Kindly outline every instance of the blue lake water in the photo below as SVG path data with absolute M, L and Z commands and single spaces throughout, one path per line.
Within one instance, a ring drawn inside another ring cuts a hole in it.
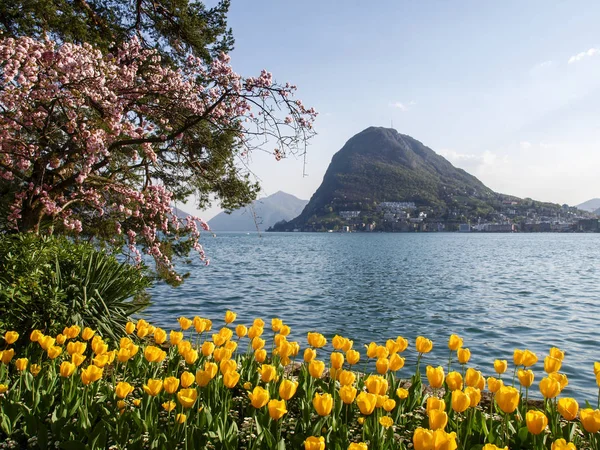
M 552 345 L 567 351 L 562 370 L 571 382 L 562 394 L 595 403 L 598 391 L 593 374 L 593 361 L 600 361 L 600 234 L 391 234 L 285 233 L 243 234 L 225 233 L 212 237 L 205 233 L 202 242 L 211 260 L 209 267 L 199 262 L 186 267 L 191 276 L 178 289 L 158 284 L 152 291 L 154 304 L 145 313 L 154 323 L 169 328 L 177 328 L 176 318 L 182 315 L 210 317 L 219 328 L 223 314 L 228 308 L 238 313 L 238 323 L 250 324 L 256 316 L 268 321 L 273 317 L 279 317 L 292 327 L 291 339 L 306 347 L 306 331 L 321 331 L 329 338 L 337 334 L 352 338 L 365 358 L 364 344 L 373 341 L 384 344 L 386 339 L 402 335 L 410 340 L 406 366 L 398 374 L 408 377 L 415 368 L 414 339 L 421 334 L 434 341 L 434 351 L 425 358 L 425 364 L 446 365 L 448 356 L 447 340 L 451 333 L 460 334 L 473 355 L 469 364 L 493 376 L 493 359 L 508 359 L 511 372 L 513 349 L 527 347 L 538 354 L 540 360 L 534 367 L 536 378 L 534 391 L 539 394 L 537 383 L 543 376 L 543 359 Z

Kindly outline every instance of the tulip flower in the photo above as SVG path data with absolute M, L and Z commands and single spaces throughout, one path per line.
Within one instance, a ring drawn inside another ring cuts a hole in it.
M 470 405 L 470 399 L 468 395 L 464 392 L 460 390 L 454 390 L 452 393 L 452 400 L 451 404 L 452 408 L 455 412 L 461 413 L 467 410 Z
M 357 389 L 350 385 L 345 385 L 340 388 L 339 393 L 341 399 L 344 404 L 352 404 L 354 401 L 356 397 L 357 391 Z
M 520 349 L 515 349 L 513 355 L 513 361 L 515 366 L 519 366 L 524 364 L 522 362 L 523 360 L 523 355 L 524 351 Z
M 388 428 L 391 427 L 394 423 L 393 419 L 391 417 L 387 416 L 384 416 L 379 419 L 380 426 L 381 424 L 384 428 Z
M 543 412 L 535 410 L 529 410 L 526 414 L 526 423 L 528 431 L 534 435 L 538 435 L 543 432 L 546 427 L 548 423 L 548 418 Z
M 362 392 L 356 397 L 356 402 L 362 415 L 368 415 L 372 414 L 375 408 L 377 401 L 377 396 L 374 394 Z
M 377 355 L 377 344 L 374 342 L 372 342 L 367 345 L 365 345 L 367 356 L 369 358 L 375 358 Z
M 266 341 L 263 339 L 259 337 L 254 337 L 252 340 L 251 345 L 253 350 L 258 350 L 264 348 Z
M 462 347 L 463 343 L 463 339 L 458 336 L 459 335 L 453 334 L 449 337 L 449 339 L 448 346 L 451 351 L 456 351 Z
M 183 339 L 183 333 L 181 332 L 171 330 L 169 336 L 169 340 L 171 345 L 176 345 L 180 343 Z
M 579 406 L 577 401 L 573 398 L 564 397 L 558 400 L 557 407 L 558 411 L 565 420 L 570 421 L 574 420 L 577 416 L 579 410 Z
M 116 384 L 115 390 L 116 396 L 121 399 L 123 399 L 129 395 L 134 390 L 134 386 L 131 385 L 127 382 L 122 381 Z
M 159 345 L 163 344 L 166 341 L 167 337 L 166 331 L 160 328 L 156 328 L 154 332 L 154 339 L 156 344 Z
M 179 323 L 181 329 L 185 331 L 191 327 L 193 323 L 191 319 L 181 316 L 183 317 L 181 317 L 177 319 Z
M 533 371 L 529 370 L 525 370 L 519 369 L 517 373 L 518 377 L 520 383 L 523 387 L 528 388 L 533 384 L 534 379 L 534 375 Z
M 467 364 L 470 359 L 471 355 L 470 349 L 466 348 L 459 348 L 457 352 L 457 358 L 460 364 Z
M 401 387 L 396 390 L 396 394 L 400 400 L 403 400 L 407 398 L 409 394 L 409 391 L 406 389 Z
M 295 394 L 298 386 L 298 382 L 288 379 L 284 379 L 281 383 L 279 387 L 279 393 L 280 397 L 284 400 L 290 400 Z
M 368 446 L 366 443 L 362 442 L 360 443 L 350 443 L 350 444 L 347 450 L 368 450 Z
M 127 322 L 126 327 L 125 325 L 125 330 L 127 334 L 133 334 L 133 333 L 135 330 L 136 326 L 135 324 L 131 322 Z
M 220 362 L 219 367 L 220 372 L 224 375 L 226 373 L 230 371 L 236 371 L 237 369 L 237 363 L 236 361 L 232 359 L 228 359 Z M 266 365 L 264 365 L 258 370 L 262 377 L 264 369 Z M 267 382 L 271 380 L 266 381 L 263 379 L 264 382 Z M 275 370 L 274 366 L 273 368 L 273 372 Z M 271 367 L 273 366 L 268 366 Z
M 204 387 L 208 385 L 212 378 L 210 372 L 209 372 L 205 370 L 198 370 L 196 373 L 196 381 L 199 387 Z
M 320 378 L 322 375 L 325 368 L 325 363 L 322 361 L 316 360 L 314 360 L 310 362 L 309 367 L 309 371 L 310 375 L 314 378 Z
M 248 332 L 247 326 L 240 324 L 238 325 L 237 325 L 235 330 L 238 338 L 242 338 L 246 336 Z
M 403 368 L 405 363 L 405 358 L 401 357 L 397 354 L 396 353 L 392 355 L 391 356 L 389 360 L 389 369 L 394 372 L 395 372 Z
M 22 371 L 26 370 L 28 363 L 28 359 L 26 358 L 20 358 L 15 361 L 15 366 L 18 371 Z
M 149 379 L 147 383 L 143 385 L 143 389 L 145 393 L 151 396 L 156 396 L 162 391 L 163 387 L 163 380 L 157 379 Z
M 476 387 L 480 384 L 483 377 L 483 375 L 478 371 L 472 368 L 468 368 L 465 374 L 465 380 L 464 378 L 465 383 L 467 386 Z
M 383 404 L 383 409 L 387 411 L 387 412 L 391 412 L 396 406 L 396 401 L 392 399 L 386 399 Z
M 68 343 L 66 349 L 70 356 L 75 353 L 84 354 L 87 348 L 87 343 L 83 342 L 75 341 L 73 341 Z
M 451 391 L 457 390 L 461 390 L 463 386 L 463 378 L 461 374 L 458 372 L 454 371 L 449 373 L 448 374 L 446 378 L 446 383 L 448 387 Z
M 344 345 L 347 340 L 347 339 L 341 336 L 337 335 L 335 335 L 332 340 L 332 344 L 333 348 L 337 350 L 341 350 L 344 346 Z
M 184 409 L 188 409 L 192 407 L 195 402 L 197 398 L 198 394 L 197 390 L 193 388 L 184 389 L 180 390 L 177 394 L 177 399 Z
M 85 385 L 89 385 L 89 384 L 98 380 L 102 377 L 103 373 L 103 369 L 98 367 L 94 365 L 89 365 L 86 369 L 82 370 L 81 375 L 82 383 Z
M 494 362 L 494 368 L 495 372 L 501 375 L 502 374 L 506 372 L 507 368 L 507 362 L 506 360 L 502 360 L 496 359 Z
M 503 447 L 499 447 L 493 444 L 489 443 L 488 443 L 483 446 L 482 450 L 509 450 L 508 446 Z
M 523 353 L 522 355 L 521 364 L 527 367 L 533 366 L 538 360 L 538 359 L 537 355 L 529 350 L 526 349 Z
M 14 331 L 7 331 L 4 335 L 4 339 L 6 344 L 11 345 L 18 340 L 19 335 L 20 334 Z
M 488 387 L 491 393 L 496 393 L 504 384 L 502 380 L 494 378 L 495 377 L 488 377 L 487 381 L 488 385 Z
M 562 391 L 568 384 L 568 380 L 567 375 L 556 372 L 548 374 L 548 378 L 552 379 L 558 382 L 560 386 L 560 390 L 562 393 Z
M 518 405 L 519 401 L 519 391 L 513 387 L 505 386 L 497 391 L 495 395 L 495 400 L 500 409 L 505 413 L 511 413 L 515 411 Z
M 437 410 L 444 411 L 446 406 L 444 400 L 436 397 L 428 397 L 426 403 L 426 411 L 429 415 L 429 412 L 433 410 Z
M 432 430 L 426 429 L 419 427 L 414 431 L 413 436 L 413 444 L 415 450 L 432 450 L 434 441 L 434 433 Z
M 182 356 L 184 357 L 186 364 L 191 365 L 195 363 L 198 359 L 199 355 L 197 351 L 193 349 L 188 349 Z M 161 354 L 161 362 L 164 358 L 163 354 L 165 353 L 164 350 Z M 219 360 L 223 359 L 224 358 L 220 358 Z M 222 349 L 225 350 L 227 349 Z
M 256 350 L 254 354 L 254 358 L 257 362 L 262 364 L 266 359 L 267 354 L 265 349 L 259 349 L 261 350 Z
M 416 348 L 417 352 L 422 354 L 429 353 L 432 349 L 433 345 L 432 341 L 422 336 L 418 336 L 416 339 Z
M 549 352 L 549 356 L 550 356 L 557 359 L 562 362 L 563 361 L 565 356 L 565 352 L 556 347 L 552 347 Z
M 428 412 L 429 428 L 433 430 L 439 429 L 443 429 L 446 427 L 448 420 L 448 416 L 445 411 L 436 409 L 432 409 L 432 410 Z M 459 392 L 458 390 L 454 392 Z
M 261 387 L 260 386 L 256 386 L 253 391 L 248 393 L 249 398 L 253 407 L 257 409 L 261 408 L 267 404 L 269 400 L 269 392 Z
M 86 359 L 86 357 L 78 353 L 74 353 L 72 356 L 71 361 L 75 366 L 79 367 Z
M 580 420 L 583 427 L 588 433 L 597 433 L 600 429 L 600 410 L 594 410 L 590 408 L 580 409 Z
M 263 334 L 264 331 L 262 327 L 259 327 L 255 325 L 252 325 L 248 330 L 248 335 L 249 339 L 253 340 L 254 338 L 259 337 Z
M 369 393 L 373 394 L 384 395 L 386 394 L 388 387 L 388 381 L 384 378 L 378 375 L 371 375 L 364 381 L 364 385 L 365 385 Z
M 240 374 L 237 371 L 233 370 L 229 371 L 223 375 L 223 382 L 225 386 L 226 387 L 230 389 L 231 389 L 236 386 L 240 378 Z
M 378 373 L 382 375 L 386 374 L 389 369 L 390 361 L 386 358 L 378 358 L 376 362 L 376 369 Z
M 288 412 L 286 408 L 286 404 L 284 400 L 276 400 L 274 399 L 269 401 L 268 406 L 268 410 L 270 417 L 274 420 L 279 420 L 284 415 Z
M 179 387 L 180 381 L 178 378 L 171 376 L 164 379 L 163 385 L 164 389 L 167 393 L 172 394 L 176 392 Z
M 321 416 L 326 416 L 330 414 L 333 406 L 333 399 L 331 395 L 327 393 L 321 394 L 315 393 L 313 400 L 313 405 L 317 413 Z
M 204 368 L 210 375 L 212 380 L 217 374 L 218 370 L 218 368 L 216 364 L 212 362 L 205 362 Z
M 552 373 L 557 372 L 561 369 L 562 361 L 558 359 L 551 356 L 547 356 L 544 360 L 544 371 L 548 373 L 548 374 Z
M 39 330 L 35 329 L 37 330 L 33 330 L 30 335 L 30 341 L 33 342 L 37 342 L 43 337 L 44 337 L 43 333 Z
M 51 346 L 53 347 L 49 347 L 47 351 L 47 354 L 50 359 L 54 359 L 61 355 L 62 353 L 62 348 L 57 346 Z
M 346 352 L 346 360 L 348 364 L 353 365 L 357 364 L 360 360 L 360 353 L 355 350 L 351 349 Z
M 181 386 L 182 388 L 186 388 L 190 386 L 194 383 L 195 378 L 193 374 L 187 371 L 185 371 L 181 374 L 180 378 Z
M 332 367 L 336 369 L 341 369 L 344 363 L 344 356 L 342 353 L 336 352 L 332 352 L 330 356 L 330 362 Z
M 325 346 L 327 342 L 325 338 L 322 334 L 319 333 L 309 332 L 307 336 L 308 344 L 312 347 L 316 348 L 320 348 Z
M 237 314 L 231 311 L 227 310 L 225 314 L 224 320 L 226 324 L 230 324 L 236 320 Z
M 37 364 L 31 364 L 29 369 L 33 376 L 36 377 L 39 373 L 41 370 L 41 366 Z
M 571 442 L 567 443 L 565 439 L 561 438 L 552 443 L 551 450 L 577 450 L 575 445 Z
M 323 437 L 321 435 L 320 437 L 310 436 L 304 442 L 304 449 L 307 450 L 324 450 L 325 448 L 325 442 Z
M 559 382 L 551 378 L 547 377 L 540 380 L 539 387 L 540 391 L 545 398 L 554 398 L 559 395 L 561 391 L 561 387 Z
M 0 382 L 0 394 L 4 394 L 8 389 L 8 385 L 4 384 L 1 384 Z
M 60 366 L 59 371 L 61 377 L 67 378 L 71 376 L 75 371 L 76 369 L 76 365 L 67 361 L 63 361 Z
M 162 405 L 161 405 L 165 411 L 170 412 L 176 408 L 176 403 L 173 401 L 169 401 L 162 403 Z
M 64 344 L 67 338 L 67 336 L 63 334 L 58 334 L 56 337 L 56 343 L 60 345 Z
M 480 403 L 481 399 L 481 390 L 477 388 L 473 387 L 468 387 L 463 391 L 469 396 L 470 402 L 470 407 L 475 407 Z
M 340 383 L 342 386 L 347 385 L 353 385 L 356 379 L 356 376 L 354 372 L 346 370 L 342 370 L 339 374 L 338 379 Z
M 433 445 L 432 450 L 454 450 L 457 448 L 456 437 L 456 432 L 448 433 L 441 429 L 439 429 L 434 431 L 433 436 Z
M 90 329 L 89 327 L 85 327 L 82 333 L 82 339 L 86 341 L 91 339 L 94 335 L 95 334 L 95 330 Z
M 600 373 L 600 362 L 594 362 L 593 371 L 594 369 L 594 375 L 598 375 L 596 374 Z
M 435 368 L 431 366 L 426 366 L 426 375 L 429 382 L 432 388 L 436 389 L 441 388 L 444 382 L 445 375 L 443 367 L 439 366 Z

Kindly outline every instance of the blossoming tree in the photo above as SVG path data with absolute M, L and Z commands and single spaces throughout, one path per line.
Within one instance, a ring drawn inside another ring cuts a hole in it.
M 170 257 L 172 250 L 184 252 L 194 248 L 208 264 L 199 241 L 200 229 L 209 227 L 197 217 L 178 218 L 172 208 L 173 203 L 196 193 L 204 202 L 210 194 L 223 198 L 225 207 L 237 206 L 226 203 L 227 191 L 248 182 L 235 166 L 235 158 L 246 154 L 266 141 L 275 145 L 274 156 L 279 159 L 288 152 L 303 151 L 306 140 L 312 136 L 316 112 L 293 98 L 295 85 L 275 83 L 270 73 L 263 71 L 259 76 L 245 78 L 233 72 L 226 53 L 210 62 L 191 55 L 179 67 L 162 63 L 158 53 L 144 48 L 136 38 L 123 43 L 113 54 L 105 54 L 87 44 L 80 45 L 21 37 L 4 39 L 0 43 L 0 194 L 8 206 L 5 228 L 23 232 L 41 232 L 48 229 L 63 233 L 90 236 L 119 248 L 128 246 L 132 258 L 139 263 L 142 249 L 154 258 L 160 271 L 176 277 Z

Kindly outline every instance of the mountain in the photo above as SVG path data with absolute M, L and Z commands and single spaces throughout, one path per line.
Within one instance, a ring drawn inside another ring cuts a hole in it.
M 222 231 L 256 231 L 258 230 L 263 231 L 279 222 L 283 220 L 289 220 L 297 216 L 302 210 L 308 202 L 281 191 L 279 191 L 269 196 L 255 201 L 251 205 L 234 211 L 230 214 L 222 212 L 207 222 L 212 230 L 217 232 Z
M 586 211 L 590 212 L 594 212 L 600 209 L 600 198 L 594 198 L 576 206 L 576 208 Z
M 415 224 L 419 219 L 449 224 L 451 229 L 457 228 L 459 223 L 487 221 L 506 222 L 507 213 L 515 217 L 536 212 L 554 217 L 560 209 L 559 205 L 534 201 L 496 193 L 475 177 L 463 170 L 455 167 L 447 160 L 415 139 L 388 128 L 370 127 L 354 136 L 334 155 L 321 184 L 299 216 L 286 223 L 281 223 L 274 227 L 275 232 L 296 229 L 310 231 L 339 228 L 352 223 L 355 229 L 368 223 L 377 223 L 378 230 L 386 222 Z M 408 202 L 411 206 L 404 211 L 404 206 L 380 204 L 383 202 Z M 415 220 L 410 223 L 409 216 Z

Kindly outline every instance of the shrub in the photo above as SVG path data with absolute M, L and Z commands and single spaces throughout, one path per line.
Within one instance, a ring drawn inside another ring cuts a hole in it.
M 113 256 L 87 243 L 78 243 L 63 237 L 42 237 L 32 234 L 3 235 L 0 239 L 0 309 L 3 313 L 0 318 L 0 330 L 13 329 L 25 335 L 35 328 L 51 334 L 59 333 L 65 325 L 76 324 L 100 330 L 105 336 L 110 337 L 121 334 L 130 315 L 141 310 L 149 304 L 145 290 L 151 283 L 144 270 L 119 261 Z

